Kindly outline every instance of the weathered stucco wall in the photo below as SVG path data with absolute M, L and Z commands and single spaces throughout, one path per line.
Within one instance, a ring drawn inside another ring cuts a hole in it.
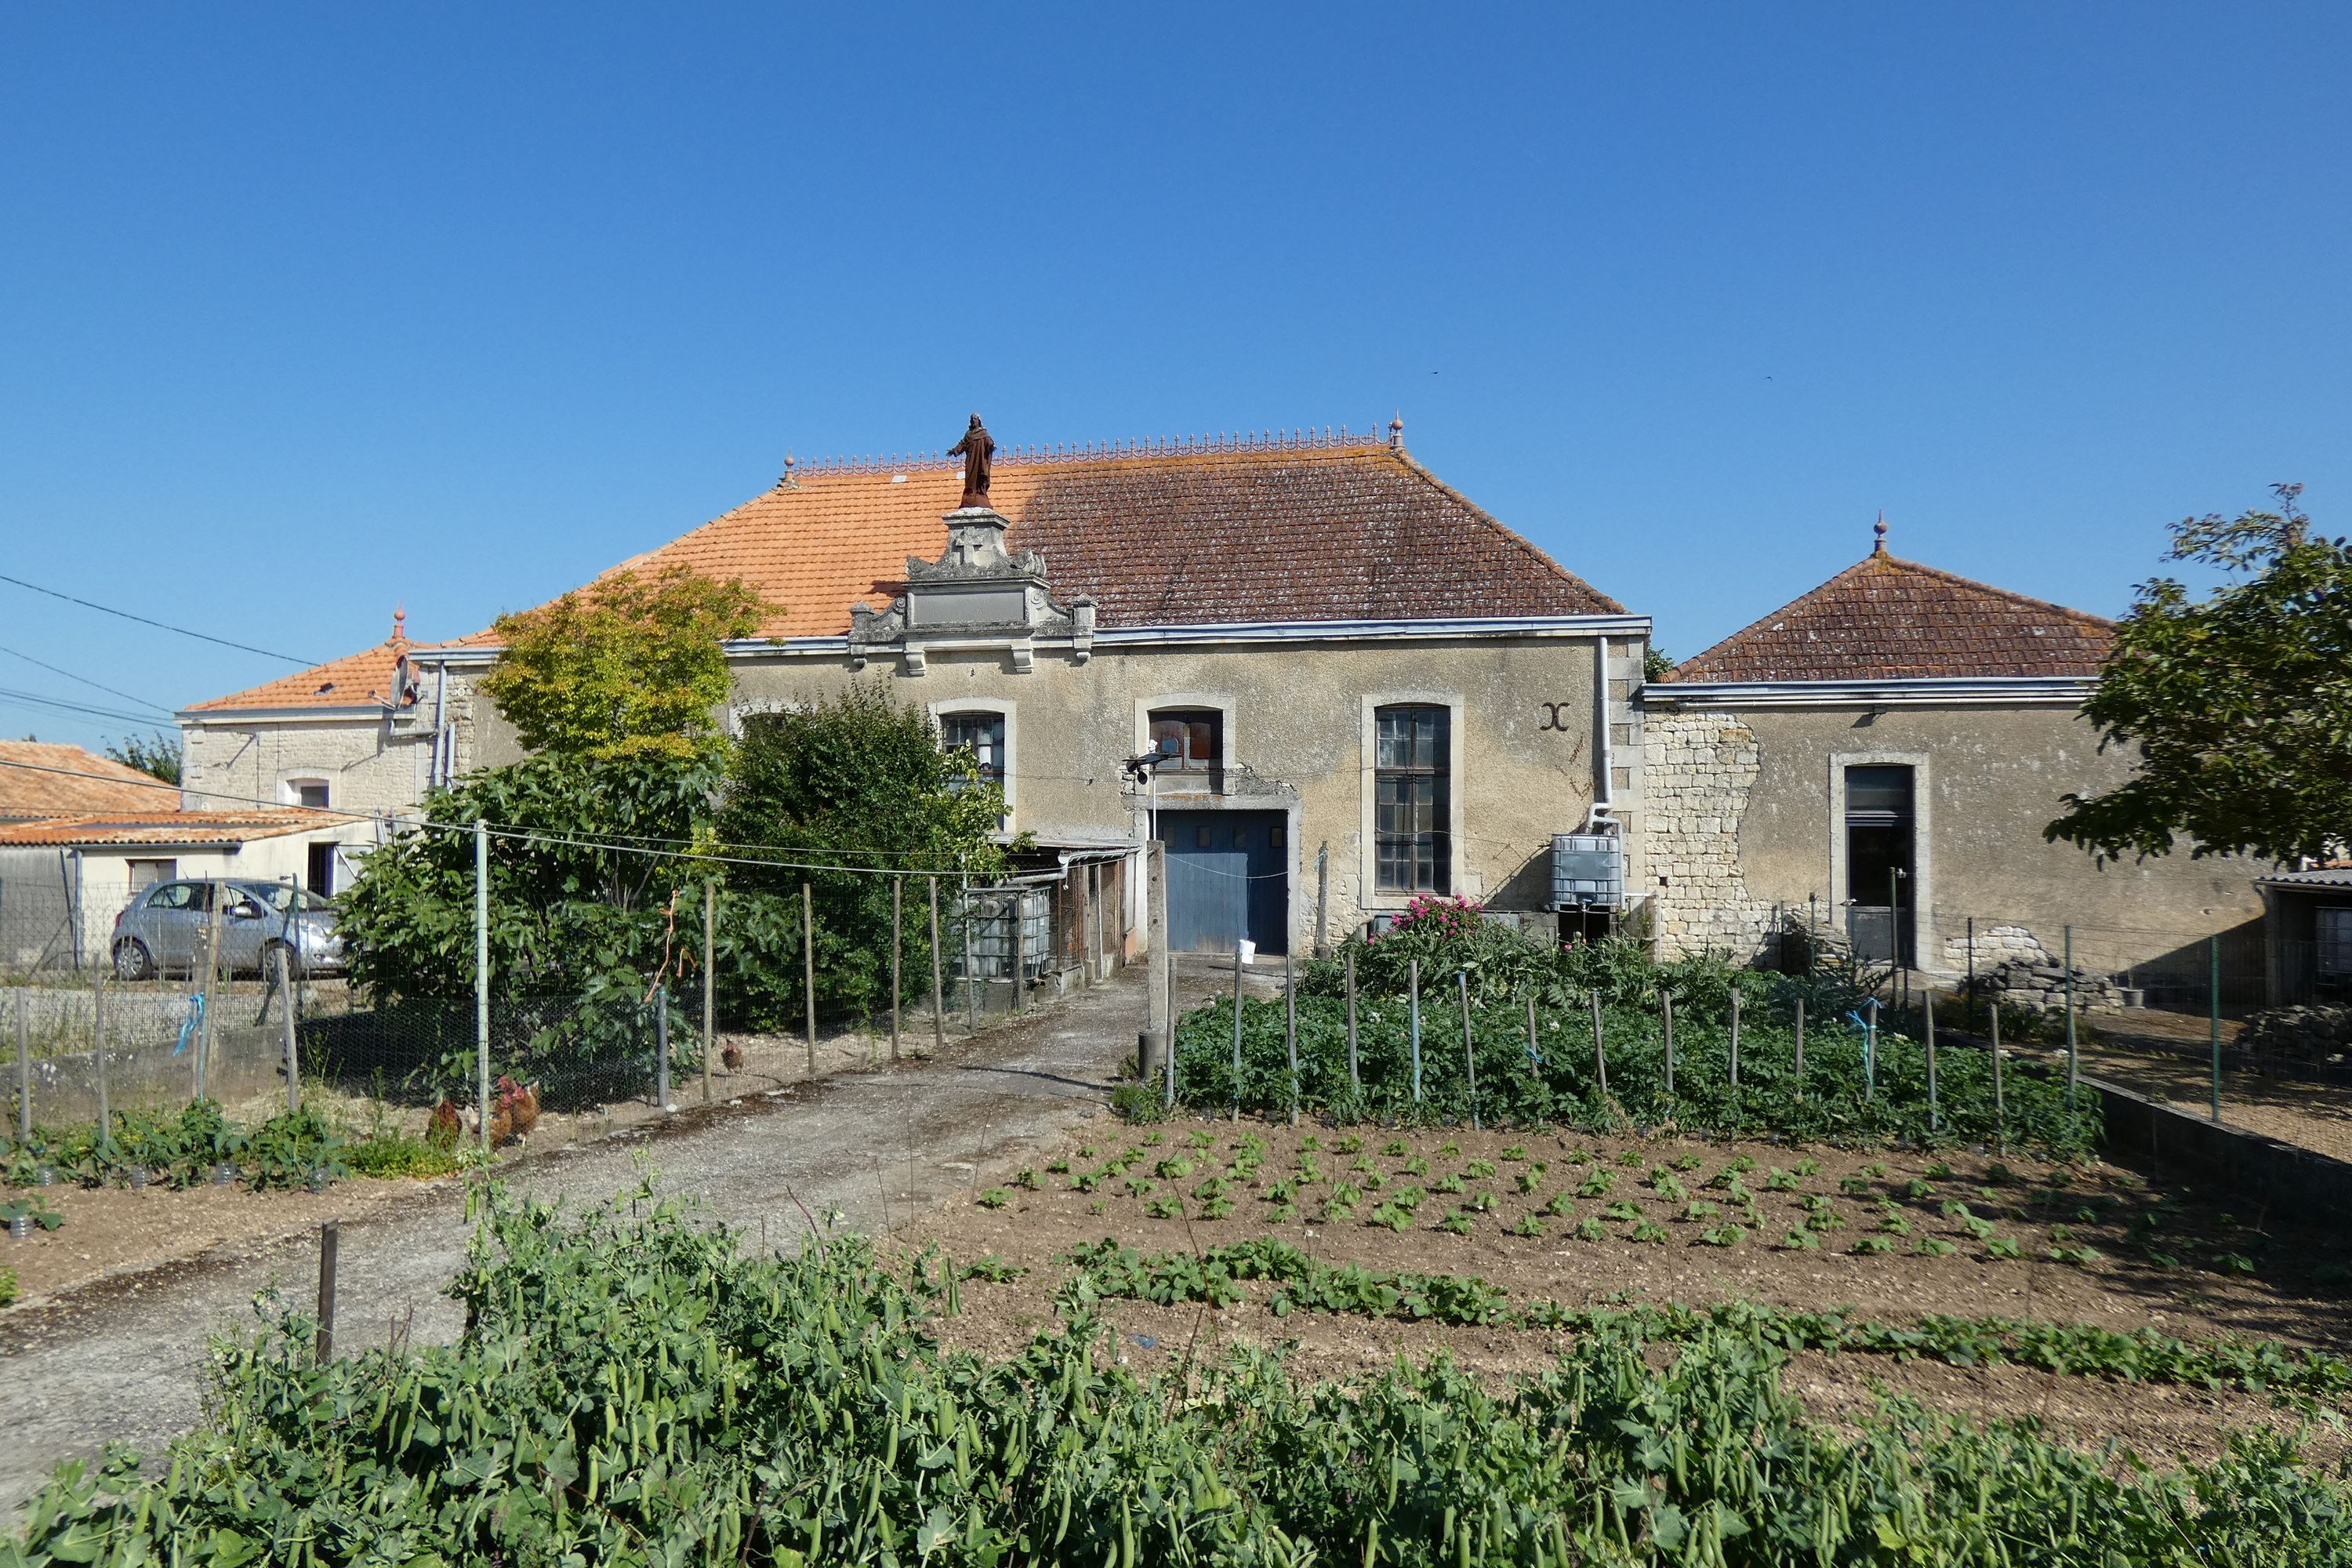
M 1680 947 L 1722 945 L 1764 929 L 1777 905 L 1802 911 L 1815 899 L 1824 920 L 1836 919 L 1844 896 L 1838 782 L 1846 764 L 1901 761 L 1916 768 L 1921 963 L 1953 970 L 1969 918 L 2021 945 L 2027 933 L 2055 952 L 2063 925 L 2097 930 L 2102 963 L 2141 963 L 2180 946 L 2178 937 L 2227 930 L 2261 914 L 2247 861 L 2175 855 L 2159 860 L 2098 867 L 2083 850 L 2042 839 L 2065 793 L 2104 791 L 2130 776 L 2128 754 L 2099 751 L 2095 730 L 2070 709 L 2020 706 L 1760 710 L 1647 714 L 1651 771 L 1675 783 L 1653 784 L 1653 857 L 1675 858 L 1672 885 L 1659 889 L 1664 929 Z
M 245 721 L 216 720 L 182 724 L 184 807 L 193 810 L 235 810 L 241 804 L 299 804 L 292 786 L 296 781 L 324 781 L 331 808 L 365 813 L 405 813 L 421 798 L 426 780 L 430 745 L 429 724 L 413 732 L 396 732 L 388 720 Z
M 1163 782 L 1158 800 L 1164 809 L 1280 809 L 1289 812 L 1293 933 L 1313 942 L 1316 851 L 1328 846 L 1329 931 L 1341 933 L 1371 911 L 1402 908 L 1406 898 L 1375 891 L 1368 844 L 1370 818 L 1370 709 L 1391 702 L 1444 703 L 1454 712 L 1455 890 L 1507 909 L 1537 910 L 1549 899 L 1550 835 L 1580 826 L 1593 794 L 1593 645 L 1590 638 L 1530 638 L 1387 643 L 1331 643 L 1236 649 L 1097 647 L 1087 664 L 1041 650 L 1030 672 L 1015 673 L 1006 654 L 931 651 L 920 677 L 884 660 L 857 674 L 844 658 L 775 656 L 739 667 L 737 709 L 751 711 L 835 694 L 855 680 L 883 680 L 898 699 L 943 713 L 971 703 L 1006 711 L 1013 826 L 1048 839 L 1130 839 L 1148 834 L 1145 801 L 1126 781 L 1122 763 L 1147 748 L 1146 713 L 1161 706 L 1216 708 L 1225 712 L 1226 788 L 1222 795 L 1183 794 Z M 1615 732 L 1619 805 L 1637 822 L 1643 761 L 1630 721 Z M 1621 705 L 1639 666 L 1640 644 L 1625 643 L 1612 666 Z

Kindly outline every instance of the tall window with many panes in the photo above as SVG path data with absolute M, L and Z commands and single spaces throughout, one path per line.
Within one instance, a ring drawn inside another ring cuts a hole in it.
M 1450 842 L 1446 826 L 1450 814 L 1450 713 L 1446 708 L 1429 706 L 1383 707 L 1375 710 L 1375 852 L 1377 889 L 1383 893 L 1450 892 Z

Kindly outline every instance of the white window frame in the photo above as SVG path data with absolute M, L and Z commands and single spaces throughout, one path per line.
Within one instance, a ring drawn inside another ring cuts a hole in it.
M 1402 689 L 1366 693 L 1362 696 L 1360 746 L 1360 909 L 1369 911 L 1403 910 L 1419 893 L 1382 891 L 1379 887 L 1376 843 L 1377 794 L 1377 710 L 1402 705 L 1447 709 L 1448 712 L 1447 893 L 1444 897 L 1465 898 L 1465 865 L 1463 848 L 1466 792 L 1465 786 L 1465 703 L 1461 692 L 1425 689 Z
M 322 809 L 335 809 L 334 780 L 329 776 L 306 773 L 284 776 L 278 784 L 281 800 L 285 805 L 298 806 L 301 805 L 300 791 L 303 786 L 316 786 L 327 791 L 328 805 Z

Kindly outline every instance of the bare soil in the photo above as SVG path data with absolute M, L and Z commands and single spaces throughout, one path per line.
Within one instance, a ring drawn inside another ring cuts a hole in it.
M 2156 1192 L 2121 1168 L 1926 1153 L 1453 1130 L 1411 1132 L 1199 1121 L 1139 1130 L 1105 1114 L 1078 1126 L 1055 1153 L 1071 1173 L 1032 1167 L 1037 1188 L 1003 1187 L 1003 1205 L 956 1205 L 909 1230 L 913 1244 L 936 1243 L 962 1263 L 989 1255 L 1028 1270 L 1013 1284 L 966 1283 L 961 1314 L 943 1326 L 947 1342 L 1003 1353 L 1054 1323 L 1052 1300 L 1072 1247 L 1109 1237 L 1143 1250 L 1190 1251 L 1274 1234 L 1322 1258 L 1382 1269 L 1479 1276 L 1523 1302 L 1599 1304 L 1631 1299 L 1700 1304 L 1742 1300 L 1905 1322 L 1929 1313 L 2040 1319 L 2198 1337 L 2234 1333 L 2352 1353 L 2352 1328 L 2341 1289 L 2320 1282 L 2346 1253 L 2342 1237 L 2263 1228 L 2186 1194 Z M 2145 1453 L 2211 1456 L 2225 1427 L 2296 1423 L 2262 1396 L 2150 1388 L 2008 1368 L 1966 1369 L 1850 1354 L 1798 1358 L 1789 1385 L 1825 1416 L 1840 1420 L 1867 1408 L 1879 1384 L 1951 1410 L 1997 1417 L 2033 1415 L 2088 1444 L 2126 1438 Z M 1142 1371 L 1183 1368 L 1231 1341 L 1293 1344 L 1301 1375 L 1343 1378 L 1443 1349 L 1469 1368 L 1501 1377 L 1547 1365 L 1561 1343 L 1553 1334 L 1265 1310 L 1266 1288 L 1247 1287 L 1248 1300 L 1225 1310 L 1113 1303 L 1118 1353 Z M 1760 1221 L 1730 1247 L 1697 1240 L 1736 1206 L 1710 1180 L 1742 1157 Z M 1259 1170 L 1232 1185 L 1233 1214 L 1206 1219 L 1193 1189 L 1229 1167 L 1245 1137 L 1265 1145 Z M 1408 1184 L 1428 1192 L 1406 1230 L 1369 1219 L 1382 1195 Z M 1272 1188 L 1297 1172 L 1306 1151 L 1326 1179 L 1299 1188 L 1293 1217 L 1276 1218 Z M 1146 1158 L 1087 1194 L 1071 1180 L 1150 1138 Z M 1382 1180 L 1344 1221 L 1323 1217 L 1332 1182 Z M 1814 1235 L 1817 1251 L 1779 1245 L 1808 1217 L 1811 1197 L 1845 1224 Z M 1944 1203 L 1963 1202 L 2021 1255 L 1997 1258 Z M 1574 1239 L 1577 1224 L 1622 1202 L 1643 1218 L 1603 1218 L 1604 1240 Z M 1460 1236 L 1435 1227 L 1482 1192 L 1494 1200 Z M 1678 1161 L 1689 1200 L 1660 1195 L 1651 1176 Z M 1612 1179 L 1605 1197 L 1573 1195 L 1595 1170 Z M 2097 1256 L 2081 1262 L 2053 1261 L 2051 1249 L 2087 1246 Z M 1542 1237 L 1507 1233 L 1531 1213 L 1547 1227 Z M 1883 1235 L 1893 1251 L 1856 1254 L 1856 1241 Z M 1428 1190 L 1448 1173 L 1465 1177 L 1461 1194 Z M 1664 1230 L 1662 1243 L 1630 1239 L 1638 1222 Z M 1720 1205 L 1723 1215 L 1686 1218 L 1690 1200 Z M 1790 1173 L 1797 1191 L 1767 1189 L 1773 1169 Z M 1171 1156 L 1192 1169 L 1169 1178 L 1152 1170 Z M 1146 1212 L 1175 1195 L 1183 1216 Z M 1944 1257 L 1913 1250 L 1938 1239 L 1954 1249 Z M 1565 1190 L 1568 1216 L 1540 1212 Z M 1339 1152 L 1350 1131 L 1364 1141 L 1360 1153 Z M 1893 1215 L 1909 1235 L 1880 1229 Z

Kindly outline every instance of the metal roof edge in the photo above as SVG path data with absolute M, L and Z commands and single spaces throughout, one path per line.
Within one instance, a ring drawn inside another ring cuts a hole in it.
M 1639 695 L 1643 706 L 1747 708 L 1894 704 L 1909 706 L 2078 705 L 2095 689 L 2095 679 L 2077 677 L 1986 677 L 1982 678 L 1919 678 L 1831 681 L 1699 682 L 1646 682 Z

